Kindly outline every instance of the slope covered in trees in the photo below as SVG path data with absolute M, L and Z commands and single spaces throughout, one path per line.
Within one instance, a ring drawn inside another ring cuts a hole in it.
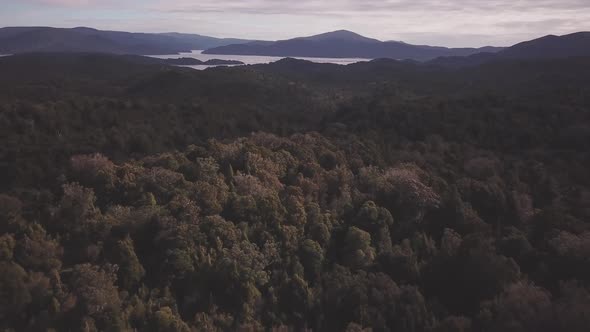
M 58 330 L 224 331 L 268 329 L 338 331 L 587 331 L 590 314 L 590 178 L 588 174 L 590 130 L 590 62 L 587 58 L 525 62 L 498 62 L 459 70 L 391 61 L 377 61 L 347 66 L 321 65 L 288 59 L 274 64 L 198 71 L 139 62 L 130 57 L 61 54 L 0 58 L 0 139 L 1 194 L 0 201 L 0 328 L 19 331 Z

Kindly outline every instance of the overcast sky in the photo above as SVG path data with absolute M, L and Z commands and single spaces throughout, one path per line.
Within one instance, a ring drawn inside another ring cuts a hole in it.
M 398 40 L 410 43 L 446 46 L 508 46 L 517 42 L 551 34 L 561 34 L 590 30 L 590 0 L 325 0 L 83 0 L 0 0 L 0 26 L 50 26 L 63 27 L 88 26 L 97 28 L 138 32 L 167 32 L 172 31 L 194 33 L 222 37 L 235 37 L 255 39 L 284 39 L 341 29 L 348 29 L 367 36 L 383 40 Z

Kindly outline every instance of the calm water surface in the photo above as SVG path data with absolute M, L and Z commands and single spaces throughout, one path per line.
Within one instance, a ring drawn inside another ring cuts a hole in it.
M 225 55 L 203 54 L 201 50 L 193 50 L 195 51 L 176 54 L 166 55 L 160 55 L 150 56 L 152 57 L 164 59 L 189 58 L 194 58 L 203 61 L 214 59 L 229 60 L 235 60 L 243 62 L 247 65 L 258 64 L 265 64 L 278 61 L 286 57 L 266 56 L 244 55 Z M 330 63 L 342 65 L 346 65 L 359 62 L 370 61 L 370 59 L 354 58 L 324 58 L 302 57 L 291 57 L 294 58 L 319 63 Z M 204 69 L 216 66 L 185 66 L 197 69 Z
M 242 62 L 247 65 L 272 63 L 285 58 L 286 57 L 266 56 L 244 55 L 220 55 L 202 54 L 203 50 L 193 50 L 195 51 L 166 55 L 147 55 L 151 57 L 165 59 L 190 58 L 194 58 L 203 61 L 214 59 L 229 60 L 237 60 Z M 370 59 L 356 58 L 325 58 L 303 57 L 291 57 L 298 59 L 305 60 L 317 63 L 329 63 L 342 65 L 346 65 L 359 62 L 370 61 Z M 212 67 L 217 67 L 215 66 L 205 66 L 202 65 L 198 66 L 183 66 L 201 70 Z M 8 56 L 11 54 L 0 54 L 0 57 Z

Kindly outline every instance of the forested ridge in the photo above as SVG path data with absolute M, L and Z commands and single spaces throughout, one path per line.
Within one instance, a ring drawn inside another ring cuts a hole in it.
M 586 331 L 590 325 L 590 67 L 590 58 L 499 61 L 466 68 L 451 68 L 382 59 L 348 66 L 324 65 L 286 59 L 273 64 L 197 71 L 147 63 L 132 57 L 89 54 L 30 54 L 0 58 L 0 329 L 11 331 L 267 331 Z

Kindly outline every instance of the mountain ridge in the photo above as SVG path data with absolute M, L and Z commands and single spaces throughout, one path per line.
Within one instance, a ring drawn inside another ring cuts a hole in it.
M 298 39 L 319 41 L 326 40 L 336 39 L 343 40 L 351 40 L 367 42 L 380 42 L 382 41 L 372 38 L 366 37 L 351 31 L 342 29 L 341 30 L 337 30 L 318 34 L 310 36 L 304 37 L 297 37 L 291 39 Z
M 120 31 L 100 30 L 87 27 L 64 28 L 42 27 L 7 27 L 0 29 L 0 53 L 9 54 L 36 52 L 94 52 L 118 54 L 153 55 L 172 54 L 230 44 L 238 44 L 249 40 L 226 38 L 218 38 L 193 34 L 171 33 L 136 33 Z
M 275 41 L 251 40 L 228 38 L 219 38 L 201 35 L 172 32 L 160 33 L 137 33 L 96 29 L 90 27 L 58 28 L 38 26 L 29 27 L 10 27 L 0 28 L 0 54 L 13 54 L 37 52 L 86 52 L 141 55 L 152 55 L 175 54 L 205 48 L 204 54 L 235 55 L 251 55 L 295 57 L 344 58 L 375 59 L 386 58 L 427 62 L 437 65 L 452 66 L 468 66 L 501 59 L 540 59 L 590 55 L 590 32 L 584 31 L 560 36 L 548 35 L 528 41 L 524 41 L 507 48 L 488 46 L 477 48 L 451 48 L 438 46 L 416 45 L 398 41 L 384 41 L 363 36 L 348 30 L 339 30 L 313 35 Z
M 245 43 L 237 45 L 228 45 L 210 49 L 204 51 L 205 54 L 234 55 L 290 56 L 334 58 L 364 58 L 368 59 L 381 58 L 410 59 L 422 61 L 427 61 L 442 56 L 449 56 L 454 55 L 465 56 L 481 52 L 480 48 L 450 48 L 437 46 L 419 45 L 414 45 L 402 42 L 390 41 L 382 41 L 366 37 L 347 30 L 334 31 L 306 37 L 300 37 L 268 43 Z M 503 48 L 485 47 L 484 51 L 498 51 Z
M 590 32 L 583 31 L 559 36 L 555 35 L 548 35 L 527 41 L 523 41 L 496 53 L 485 52 L 464 57 L 443 57 L 435 59 L 430 63 L 447 66 L 469 66 L 478 65 L 486 62 L 504 60 L 533 59 L 546 59 L 557 58 L 580 57 L 590 56 Z

